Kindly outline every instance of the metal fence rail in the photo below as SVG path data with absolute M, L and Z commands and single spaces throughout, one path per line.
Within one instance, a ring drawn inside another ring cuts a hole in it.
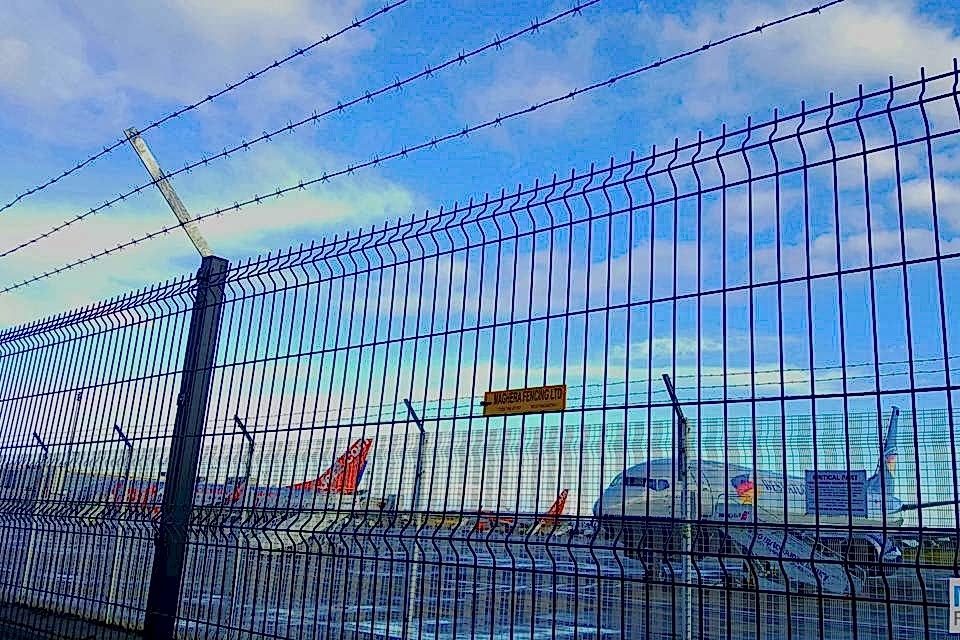
M 906 638 L 947 636 L 947 580 L 959 574 L 957 388 L 960 249 L 956 169 L 960 164 L 960 95 L 955 71 L 828 104 L 669 147 L 360 232 L 167 283 L 78 311 L 0 333 L 0 625 L 38 627 L 41 614 L 59 613 L 63 632 L 80 638 L 91 621 L 156 637 L 403 638 Z M 485 418 L 479 401 L 485 391 L 567 384 L 565 411 Z M 661 379 L 664 373 L 676 384 L 676 407 Z

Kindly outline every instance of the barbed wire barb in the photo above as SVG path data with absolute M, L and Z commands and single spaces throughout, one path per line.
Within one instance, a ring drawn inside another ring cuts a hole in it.
M 319 46 L 350 31 L 357 29 L 392 9 L 407 3 L 411 0 L 396 0 L 359 20 L 355 20 L 349 25 L 332 34 L 314 42 L 306 47 L 298 48 L 289 55 L 266 66 L 258 71 L 250 72 L 242 79 L 236 82 L 227 84 L 224 89 L 207 95 L 203 98 L 163 116 L 147 125 L 137 128 L 143 133 L 160 126 L 224 95 L 299 57 L 303 56 Z M 103 146 L 102 150 L 90 156 L 52 178 L 20 193 L 10 201 L 0 207 L 0 215 L 26 198 L 44 190 L 88 166 L 126 144 L 126 138 L 120 138 L 108 145 Z
M 406 154 L 416 151 L 436 148 L 442 143 L 459 138 L 470 133 L 493 127 L 504 121 L 516 118 L 543 108 L 610 85 L 612 81 L 617 81 L 637 76 L 660 66 L 696 55 L 705 50 L 702 46 L 683 51 L 663 59 L 663 63 L 649 63 L 615 75 L 582 88 L 531 105 L 508 114 L 485 121 L 468 128 L 466 131 L 459 129 L 442 136 L 434 136 L 414 147 L 405 147 Z M 332 178 L 345 175 L 351 175 L 358 170 L 373 166 L 372 159 L 358 164 L 348 164 L 346 168 L 302 182 L 304 186 L 325 182 Z M 752 27 L 732 34 L 711 44 L 713 48 L 756 34 Z M 811 14 L 811 10 L 803 10 L 778 19 L 769 23 L 768 27 L 783 25 Z M 0 294 L 8 293 L 50 276 L 39 275 L 0 289 Z M 243 207 L 254 203 L 259 204 L 263 198 L 257 196 L 242 202 L 235 202 L 234 212 L 239 212 Z M 401 150 L 381 156 L 380 163 L 405 156 Z M 833 0 L 818 6 L 823 9 L 843 4 L 847 0 Z M 194 217 L 197 222 L 216 215 L 214 210 Z M 298 182 L 281 189 L 282 193 L 302 188 Z M 96 254 L 97 258 L 116 253 L 116 249 L 107 249 Z M 61 270 L 67 270 L 79 266 L 81 261 L 64 264 Z M 123 244 L 125 249 L 146 237 L 142 236 Z M 244 142 L 242 148 L 247 149 L 250 143 Z M 12 250 L 0 255 L 9 255 Z M 601 0 L 593 0 L 594 4 Z
M 284 131 L 292 132 L 312 122 L 319 124 L 320 118 L 343 113 L 348 109 L 363 102 L 371 103 L 376 98 L 395 90 L 402 91 L 405 86 L 422 79 L 433 77 L 436 72 L 450 68 L 455 64 L 462 64 L 468 59 L 485 53 L 493 49 L 502 50 L 502 45 L 533 32 L 533 27 L 529 26 L 515 32 L 502 39 L 498 34 L 494 41 L 480 46 L 469 52 L 460 52 L 436 66 L 427 66 L 424 71 L 410 76 L 403 80 L 397 79 L 392 83 L 375 90 L 365 90 L 363 94 L 345 102 L 338 100 L 336 104 L 319 113 L 315 109 L 308 115 L 296 122 L 288 122 L 286 126 L 270 131 L 263 131 L 261 135 L 248 142 L 245 138 L 241 138 L 239 143 L 231 147 L 225 147 L 221 153 L 185 163 L 183 168 L 166 175 L 169 179 L 185 171 L 189 171 L 201 165 L 208 166 L 210 162 L 230 157 L 238 151 L 246 150 L 263 142 L 270 142 L 273 136 Z M 42 237 L 34 237 L 0 253 L 0 258 L 5 257 L 37 242 Z M 100 212 L 106 206 L 96 208 L 85 214 L 54 227 L 55 233 L 86 217 Z M 559 12 L 547 20 L 538 23 L 540 27 L 577 15 L 571 10 Z M 154 186 L 154 182 L 147 182 L 124 194 L 128 196 L 135 194 L 146 188 Z M 589 0 L 580 7 L 585 7 L 597 4 L 603 0 Z

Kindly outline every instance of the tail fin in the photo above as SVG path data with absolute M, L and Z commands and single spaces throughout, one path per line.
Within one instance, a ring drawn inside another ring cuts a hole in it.
M 885 496 L 893 496 L 895 488 L 896 464 L 898 455 L 897 438 L 897 423 L 900 413 L 900 409 L 894 405 L 883 442 L 876 472 L 869 482 L 879 492 L 882 486 Z
M 351 494 L 356 491 L 366 465 L 366 460 L 372 445 L 372 439 L 360 439 L 353 443 L 345 454 L 339 457 L 332 466 L 316 479 L 301 483 L 290 485 L 291 489 L 322 491 L 333 493 Z
M 559 517 L 563 514 L 569 491 L 568 489 L 563 489 L 560 493 L 543 518 L 540 519 L 540 523 L 544 525 L 555 525 L 558 523 Z

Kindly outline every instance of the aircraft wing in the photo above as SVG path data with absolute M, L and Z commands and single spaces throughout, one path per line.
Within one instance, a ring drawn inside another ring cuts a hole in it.
M 905 503 L 900 507 L 900 511 L 914 511 L 929 508 L 949 506 L 960 504 L 960 500 L 944 500 L 942 501 L 936 501 L 921 503 Z

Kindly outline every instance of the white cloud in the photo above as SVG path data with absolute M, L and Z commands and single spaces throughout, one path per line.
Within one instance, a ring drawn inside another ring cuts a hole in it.
M 870 235 L 865 232 L 842 235 L 840 242 L 841 269 L 861 268 L 869 265 L 871 254 L 874 265 L 893 263 L 903 260 L 900 231 L 893 229 L 873 229 Z M 837 260 L 837 236 L 833 233 L 824 233 L 812 238 L 810 249 L 810 268 L 812 274 L 834 273 L 838 271 Z M 906 251 L 906 260 L 936 256 L 935 236 L 930 228 L 906 228 L 902 238 L 902 244 Z M 806 273 L 806 253 L 803 244 L 784 244 L 781 250 L 782 278 L 795 277 Z M 776 249 L 765 248 L 755 252 L 755 266 L 762 280 L 777 281 Z M 960 239 L 945 239 L 941 236 L 940 253 L 945 254 L 960 251 Z
M 233 260 L 266 253 L 314 239 L 409 214 L 417 199 L 404 187 L 369 171 L 288 194 L 202 221 L 201 230 L 216 253 Z M 169 233 L 17 291 L 5 294 L 0 309 L 0 325 L 11 325 L 72 308 L 196 270 L 196 254 L 185 235 L 177 228 Z M 147 191 L 142 195 L 83 220 L 44 240 L 0 259 L 0 283 L 13 283 L 175 223 L 174 217 L 157 191 Z M 342 159 L 310 153 L 292 141 L 275 142 L 255 153 L 242 154 L 232 162 L 176 177 L 173 183 L 193 216 L 231 205 L 233 199 L 224 202 L 222 194 L 227 193 L 244 200 L 258 194 L 272 193 L 277 186 L 296 185 L 299 167 L 305 177 L 321 174 L 323 166 L 340 166 Z M 67 203 L 38 204 L 27 201 L 11 216 L 0 216 L 0 233 L 6 249 L 32 237 L 79 213 Z
M 916 79 L 920 66 L 926 66 L 929 74 L 947 70 L 953 57 L 960 48 L 960 38 L 948 28 L 919 13 L 914 2 L 883 0 L 869 3 L 846 3 L 823 11 L 820 15 L 803 17 L 787 25 L 769 28 L 762 35 L 746 38 L 734 45 L 716 48 L 694 59 L 692 72 L 670 83 L 680 93 L 683 106 L 695 117 L 714 119 L 721 113 L 740 114 L 759 107 L 769 111 L 771 95 L 780 94 L 779 100 L 822 93 L 834 88 L 850 96 L 861 82 L 867 86 L 882 85 L 890 73 L 902 80 Z M 711 9 L 704 8 L 687 20 L 647 14 L 640 23 L 639 32 L 644 39 L 655 35 L 659 45 L 673 49 L 695 47 L 788 14 L 806 5 L 795 1 L 777 1 L 764 6 L 741 1 L 726 4 L 719 15 Z
M 937 213 L 941 223 L 945 220 L 951 225 L 954 231 L 960 231 L 960 183 L 945 176 L 935 177 Z M 929 179 L 919 179 L 907 182 L 903 188 L 903 200 L 905 208 L 928 213 L 928 218 L 932 213 L 934 201 Z
M 576 86 L 573 71 L 560 64 L 561 56 L 543 51 L 528 43 L 520 43 L 498 64 L 494 77 L 485 89 L 468 94 L 468 111 L 477 118 L 489 119 L 495 113 L 506 114 L 567 93 Z M 537 118 L 537 123 L 548 124 L 564 121 L 570 105 L 565 108 L 558 105 L 550 108 Z
M 790 204 L 801 195 L 798 190 L 780 187 L 779 193 L 780 201 L 777 201 L 778 192 L 773 184 L 768 180 L 753 183 L 751 193 L 745 187 L 727 191 L 726 197 L 726 209 L 720 201 L 714 201 L 709 208 L 710 222 L 719 226 L 723 220 L 728 230 L 741 234 L 746 234 L 751 230 L 756 235 L 774 228 L 776 224 L 778 215 L 783 218 Z
M 497 114 L 509 113 L 565 94 L 592 81 L 591 71 L 595 65 L 597 41 L 604 29 L 602 21 L 588 22 L 581 18 L 575 18 L 567 25 L 550 26 L 553 36 L 544 40 L 526 40 L 510 44 L 509 49 L 494 59 L 492 72 L 486 85 L 466 92 L 464 109 L 470 118 L 487 120 Z M 554 127 L 567 121 L 573 114 L 581 112 L 592 103 L 593 98 L 588 95 L 547 107 L 529 122 L 535 126 Z
M 350 22 L 354 11 L 363 6 L 359 0 L 318 4 L 297 0 L 263 3 L 172 0 L 156 3 L 114 3 L 101 0 L 65 5 L 55 0 L 44 0 L 5 7 L 0 34 L 0 101 L 5 102 L 10 124 L 41 135 L 56 136 L 59 144 L 98 140 L 108 132 L 113 137 L 122 127 L 160 115 L 157 104 L 170 107 L 192 102 L 293 51 Z M 357 30 L 322 46 L 323 55 L 313 55 L 308 66 L 294 62 L 252 83 L 257 89 L 243 92 L 240 114 L 255 122 L 305 95 L 304 69 L 321 66 L 325 76 L 341 77 L 349 68 L 350 54 L 369 45 L 372 38 Z M 310 95 L 324 90 L 325 82 L 310 82 Z

